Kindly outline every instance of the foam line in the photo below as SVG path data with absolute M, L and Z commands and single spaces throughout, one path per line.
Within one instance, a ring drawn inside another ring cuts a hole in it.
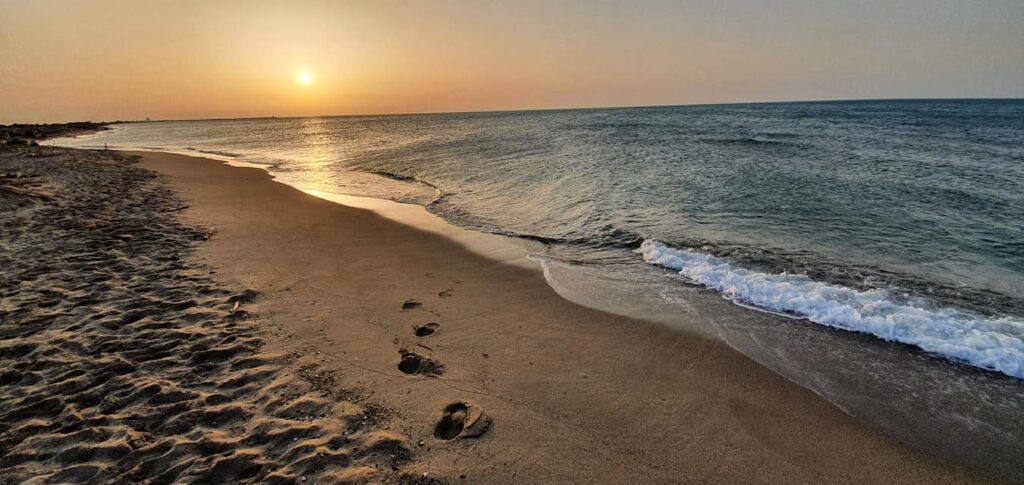
M 675 270 L 688 281 L 716 290 L 736 303 L 772 312 L 803 317 L 817 324 L 874 335 L 883 339 L 916 346 L 926 351 L 979 367 L 997 371 L 1018 378 L 1024 378 L 1024 322 L 1010 317 L 996 318 L 981 316 L 950 308 L 929 308 L 924 305 L 894 301 L 885 290 L 862 291 L 846 287 L 822 283 L 800 275 L 763 273 L 735 266 L 720 258 L 705 254 L 671 247 L 654 240 L 645 240 L 637 251 L 647 263 Z

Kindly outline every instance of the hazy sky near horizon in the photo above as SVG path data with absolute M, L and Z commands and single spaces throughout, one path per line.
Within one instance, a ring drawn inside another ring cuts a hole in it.
M 1024 97 L 1024 0 L 881 0 L 557 1 L 278 1 L 0 0 L 0 123 L 90 120 L 239 117 L 491 110 L 822 99 L 952 97 Z M 312 84 L 297 82 L 300 69 L 312 75 Z

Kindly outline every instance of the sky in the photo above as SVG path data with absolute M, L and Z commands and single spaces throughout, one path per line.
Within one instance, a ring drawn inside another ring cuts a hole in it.
M 0 0 L 0 123 L 136 119 L 178 119 L 467 111 L 869 98 L 1024 97 L 1024 0 L 908 0 L 506 1 L 454 0 L 288 1 Z

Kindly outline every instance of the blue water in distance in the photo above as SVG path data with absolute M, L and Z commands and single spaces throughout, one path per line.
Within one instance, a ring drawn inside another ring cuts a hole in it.
M 548 256 L 572 263 L 622 270 L 670 271 L 674 278 L 710 288 L 740 304 L 922 347 L 929 352 L 1022 378 L 1024 372 L 1024 100 L 917 100 L 789 103 L 421 115 L 161 122 L 119 125 L 114 131 L 76 141 L 79 146 L 139 147 L 204 151 L 264 164 L 289 183 L 331 191 L 419 203 L 452 222 L 468 228 L 533 239 L 549 244 Z

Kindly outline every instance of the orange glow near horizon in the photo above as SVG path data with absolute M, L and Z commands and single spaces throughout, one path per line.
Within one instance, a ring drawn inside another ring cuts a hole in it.
M 1024 51 L 1018 29 L 1024 22 L 1024 3 L 962 3 L 928 0 L 880 3 L 869 9 L 840 3 L 796 0 L 782 4 L 745 0 L 710 2 L 618 2 L 515 0 L 507 3 L 460 0 L 381 2 L 373 0 L 279 2 L 255 0 L 140 2 L 132 0 L 35 0 L 0 0 L 0 123 L 93 120 L 293 116 L 495 110 L 817 99 L 920 97 L 1024 97 Z

